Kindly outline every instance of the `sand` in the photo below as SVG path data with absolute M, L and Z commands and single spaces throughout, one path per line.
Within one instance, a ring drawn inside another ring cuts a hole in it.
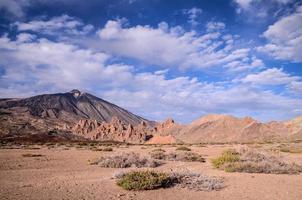
M 208 160 L 220 154 L 222 150 L 234 146 L 228 145 L 208 145 L 205 147 L 191 147 L 193 151 L 204 155 L 207 160 L 207 163 L 187 162 L 168 162 L 154 170 L 166 171 L 187 169 L 191 171 L 199 172 L 208 175 L 219 176 L 224 177 L 225 186 L 222 190 L 206 192 L 188 190 L 174 187 L 149 191 L 126 191 L 116 185 L 112 178 L 115 173 L 128 169 L 110 169 L 88 164 L 89 159 L 97 158 L 104 155 L 112 155 L 121 152 L 128 152 L 132 151 L 147 155 L 153 149 L 158 147 L 147 146 L 113 147 L 113 152 L 92 151 L 87 149 L 78 149 L 74 147 L 57 147 L 49 149 L 45 146 L 41 146 L 41 149 L 0 149 L 0 199 L 99 199 L 120 199 L 169 200 L 198 199 L 229 199 L 240 200 L 244 199 L 257 200 L 272 200 L 276 199 L 289 200 L 297 200 L 302 199 L 302 174 L 294 175 L 257 174 L 239 173 L 227 173 L 213 168 Z M 302 154 L 281 153 L 287 160 L 295 162 L 302 165 Z M 21 155 L 26 153 L 38 154 L 45 155 L 42 157 L 24 157 Z M 168 151 L 174 151 L 176 147 L 168 146 L 162 148 Z

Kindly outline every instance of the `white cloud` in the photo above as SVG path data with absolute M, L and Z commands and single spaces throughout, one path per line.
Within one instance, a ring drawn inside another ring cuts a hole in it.
M 188 24 L 189 22 L 192 26 L 196 26 L 200 23 L 197 20 L 197 19 L 202 12 L 202 9 L 194 7 L 190 9 L 187 9 L 183 10 L 183 13 L 187 15 L 188 15 Z
M 244 78 L 241 81 L 245 83 L 250 83 L 262 85 L 278 85 L 291 84 L 299 80 L 301 80 L 301 77 L 295 76 L 291 76 L 290 74 L 286 73 L 281 69 L 275 68 L 269 68 L 271 69 L 266 69 L 266 70 L 256 74 L 250 74 L 248 75 Z
M 280 59 L 289 60 L 295 62 L 302 62 L 302 28 L 301 24 L 302 18 L 302 6 L 297 8 L 296 12 L 288 16 L 282 18 L 272 25 L 268 27 L 268 29 L 262 35 L 268 40 L 268 44 L 256 48 L 261 52 L 267 53 L 275 58 Z
M 222 35 L 217 29 L 222 29 L 225 25 L 219 22 L 217 23 L 213 22 L 209 23 L 210 32 L 203 35 L 199 35 L 194 31 L 185 32 L 181 27 L 169 27 L 167 23 L 163 22 L 159 24 L 158 28 L 153 28 L 149 26 L 142 26 L 124 27 L 122 22 L 118 20 L 119 21 L 108 21 L 104 27 L 98 31 L 99 40 L 93 40 L 91 43 L 87 42 L 87 46 L 96 48 L 111 54 L 133 58 L 140 60 L 148 64 L 152 64 L 164 67 L 171 67 L 175 66 L 181 69 L 186 69 L 191 68 L 200 69 L 210 67 L 218 67 L 234 61 L 241 62 L 250 57 L 250 49 L 246 48 L 236 48 L 234 45 L 234 37 L 229 34 Z M 244 63 L 248 65 L 252 65 L 252 63 Z
M 58 35 L 63 33 L 71 35 L 85 35 L 89 33 L 95 28 L 91 25 L 86 25 L 82 22 L 81 21 L 67 15 L 63 15 L 58 17 L 54 17 L 49 20 L 36 20 L 25 23 L 26 22 L 17 22 L 13 24 L 17 26 L 18 31 L 32 31 L 40 33 L 38 34 Z
M 211 21 L 212 22 L 208 22 L 206 25 L 208 33 L 209 32 L 223 30 L 225 28 L 225 24 L 221 22 L 215 22 Z
M 233 1 L 236 6 L 236 10 L 237 14 L 248 14 L 248 17 L 255 18 L 263 18 L 268 17 L 277 13 L 282 13 L 283 10 L 286 10 L 284 5 L 285 5 L 293 1 L 294 0 L 268 0 L 270 1 L 262 0 L 233 0 Z M 246 19 L 244 20 L 248 20 L 250 19 Z
M 174 78 L 168 78 L 168 70 L 143 73 L 135 72 L 134 67 L 119 63 L 106 64 L 110 57 L 109 55 L 61 42 L 54 42 L 41 38 L 31 39 L 31 35 L 17 37 L 22 39 L 14 41 L 4 36 L 0 38 L 0 65 L 4 72 L 0 76 L 0 87 L 1 97 L 17 97 L 49 92 L 66 91 L 75 88 L 91 91 L 95 94 L 148 118 L 162 120 L 167 117 L 175 117 L 178 121 L 187 122 L 206 113 L 227 113 L 241 115 L 251 115 L 264 120 L 271 119 L 283 119 L 298 114 L 295 109 L 302 106 L 302 100 L 276 94 L 270 91 L 251 88 L 245 84 L 233 84 L 229 82 L 219 83 L 210 83 L 199 81 L 196 77 L 178 76 Z

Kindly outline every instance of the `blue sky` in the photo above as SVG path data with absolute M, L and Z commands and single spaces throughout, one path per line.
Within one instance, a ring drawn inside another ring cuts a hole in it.
M 43 93 L 65 92 L 75 88 L 88 92 L 112 102 L 149 119 L 160 120 L 171 117 L 182 123 L 187 123 L 197 118 L 210 113 L 218 113 L 231 114 L 239 117 L 250 116 L 262 121 L 285 120 L 302 115 L 302 2 L 293 0 L 236 0 L 224 1 L 218 0 L 200 1 L 123 0 L 117 1 L 93 0 L 87 1 L 73 0 L 0 0 L 0 97 L 26 97 Z

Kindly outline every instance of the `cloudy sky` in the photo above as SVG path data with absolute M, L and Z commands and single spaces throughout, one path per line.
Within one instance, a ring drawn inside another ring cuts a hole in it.
M 63 92 L 76 88 L 88 92 L 112 102 L 148 119 L 159 120 L 171 117 L 184 124 L 208 113 L 222 113 L 231 114 L 239 117 L 250 116 L 262 121 L 285 120 L 302 114 L 302 2 L 293 0 L 204 0 L 177 0 L 171 1 L 155 0 L 0 0 L 0 97 L 28 97 L 37 94 Z

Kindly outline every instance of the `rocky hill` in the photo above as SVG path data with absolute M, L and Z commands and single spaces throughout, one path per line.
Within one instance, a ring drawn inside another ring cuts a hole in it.
M 161 135 L 165 136 L 170 135 L 179 141 L 182 141 L 188 143 L 219 142 L 250 142 L 273 141 L 297 140 L 302 138 L 302 122 L 301 117 L 289 121 L 281 122 L 271 121 L 273 122 L 263 123 L 258 121 L 250 117 L 238 118 L 228 115 L 209 114 L 200 118 L 187 125 L 182 126 L 175 124 L 161 130 Z

